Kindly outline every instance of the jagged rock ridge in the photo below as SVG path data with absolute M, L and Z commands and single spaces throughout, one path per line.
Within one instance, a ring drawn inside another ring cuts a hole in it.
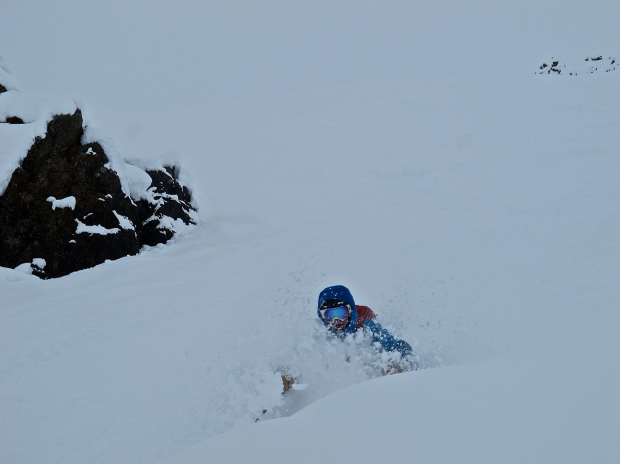
M 153 246 L 167 241 L 183 226 L 195 223 L 195 210 L 191 205 L 191 193 L 178 182 L 179 167 L 167 166 L 160 170 L 146 170 L 151 179 L 147 198 L 132 198 L 124 191 L 118 174 L 114 171 L 102 146 L 98 142 L 82 144 L 82 137 L 84 132 L 82 114 L 79 109 L 73 114 L 57 115 L 48 123 L 46 137 L 37 137 L 19 166 L 13 173 L 5 191 L 0 197 L 0 266 L 14 268 L 24 263 L 33 263 L 33 272 L 41 277 L 58 277 L 128 255 L 134 255 L 145 245 Z

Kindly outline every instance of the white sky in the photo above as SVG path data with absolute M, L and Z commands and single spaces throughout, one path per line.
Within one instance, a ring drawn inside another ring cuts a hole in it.
M 550 55 L 568 50 L 581 54 L 607 52 L 620 12 L 619 2 L 518 2 L 394 1 L 336 2 L 215 2 L 130 1 L 125 2 L 4 0 L 0 6 L 0 52 L 28 89 L 78 95 L 88 103 L 120 109 L 147 110 L 212 103 L 287 91 L 362 81 L 467 73 L 522 73 Z

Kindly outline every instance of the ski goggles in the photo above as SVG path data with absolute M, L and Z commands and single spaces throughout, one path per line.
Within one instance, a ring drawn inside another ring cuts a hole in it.
M 321 316 L 327 323 L 331 323 L 338 319 L 343 321 L 347 319 L 350 315 L 351 309 L 349 305 L 341 305 L 343 306 L 332 307 L 334 308 L 321 309 L 320 312 Z

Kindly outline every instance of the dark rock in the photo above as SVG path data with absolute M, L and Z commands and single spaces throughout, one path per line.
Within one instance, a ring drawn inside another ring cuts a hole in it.
M 7 90 L 7 88 L 1 84 L 0 85 L 0 94 L 6 92 Z
M 174 235 L 174 231 L 165 226 L 170 219 L 180 219 L 186 224 L 193 224 L 190 191 L 178 183 L 178 167 L 167 167 L 162 171 L 146 171 L 152 179 L 151 190 L 156 201 L 140 200 L 136 202 L 124 193 L 118 175 L 105 165 L 110 161 L 99 143 L 81 144 L 83 129 L 82 113 L 79 109 L 72 115 L 56 115 L 49 124 L 46 136 L 36 138 L 27 155 L 13 173 L 5 192 L 0 198 L 0 266 L 13 268 L 23 263 L 31 263 L 34 258 L 43 258 L 46 262 L 44 269 L 34 267 L 32 272 L 41 277 L 54 278 L 125 256 L 137 254 L 142 246 L 164 243 Z M 56 199 L 75 198 L 75 207 L 54 207 L 50 197 Z M 100 227 L 99 231 L 114 233 L 101 234 L 87 227 Z M 78 233 L 78 224 L 88 231 Z
M 24 124 L 24 121 L 20 118 L 16 116 L 11 116 L 6 118 L 6 123 L 13 124 Z
M 160 243 L 164 243 L 172 237 L 170 230 L 161 227 L 161 221 L 164 217 L 179 218 L 186 224 L 193 223 L 188 211 L 193 210 L 190 204 L 191 196 L 187 188 L 178 183 L 178 167 L 168 167 L 163 171 L 146 171 L 152 179 L 151 188 L 154 194 L 155 199 L 159 204 L 153 209 L 152 205 L 145 200 L 139 200 L 138 207 L 140 212 L 138 221 L 143 225 L 138 232 L 140 242 L 145 245 L 154 246 Z

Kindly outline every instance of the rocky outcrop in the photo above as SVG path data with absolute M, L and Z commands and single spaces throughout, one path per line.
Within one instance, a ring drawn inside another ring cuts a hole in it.
M 160 170 L 145 170 L 152 181 L 144 198 L 130 198 L 100 143 L 81 143 L 84 134 L 82 114 L 79 109 L 73 114 L 57 115 L 48 123 L 46 136 L 35 139 L 26 156 L 14 172 L 0 200 L 0 266 L 14 268 L 24 263 L 33 263 L 33 272 L 41 277 L 54 278 L 125 256 L 135 254 L 145 245 L 153 246 L 168 241 L 180 227 L 194 223 L 190 191 L 178 182 L 179 167 L 167 165 Z
M 540 65 L 537 74 L 546 74 L 575 76 L 580 75 L 593 74 L 599 72 L 610 72 L 615 71 L 618 63 L 618 57 L 614 56 L 610 56 L 606 58 L 602 55 L 587 57 L 583 60 L 571 61 L 567 61 L 557 58 L 552 58 L 551 60 Z

